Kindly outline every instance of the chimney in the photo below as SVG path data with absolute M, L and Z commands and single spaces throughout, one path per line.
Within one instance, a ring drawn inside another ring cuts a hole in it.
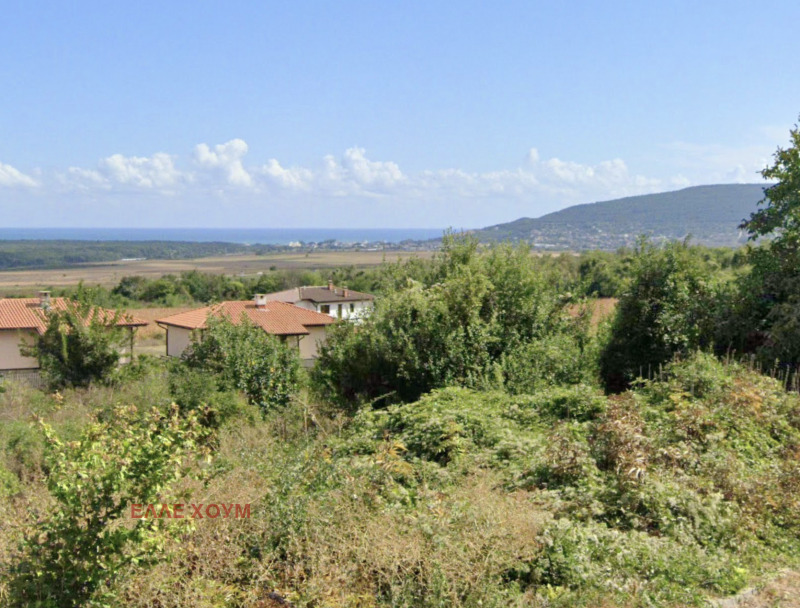
M 329 291 L 333 291 L 334 289 L 334 287 L 332 279 L 329 279 L 328 282 L 328 289 Z
M 255 294 L 254 299 L 255 307 L 258 309 L 266 309 L 267 295 L 265 294 Z
M 50 291 L 39 291 L 38 293 L 40 308 L 44 309 L 46 310 L 50 308 L 51 302 Z
M 343 287 L 343 297 L 348 297 L 349 292 L 347 288 L 348 287 Z

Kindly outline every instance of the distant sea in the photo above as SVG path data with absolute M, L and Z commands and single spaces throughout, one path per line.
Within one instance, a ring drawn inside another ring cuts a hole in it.
M 331 239 L 346 243 L 383 241 L 389 243 L 396 243 L 405 240 L 426 240 L 442 236 L 443 229 L 382 228 L 366 229 L 308 228 L 285 228 L 279 229 L 257 228 L 41 228 L 0 228 L 0 240 L 74 240 L 97 241 L 152 241 L 224 242 L 244 244 L 263 244 L 286 245 L 294 241 L 319 242 Z

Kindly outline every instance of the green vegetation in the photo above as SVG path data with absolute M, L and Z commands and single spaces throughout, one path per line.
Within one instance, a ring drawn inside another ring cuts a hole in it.
M 120 357 L 118 348 L 127 339 L 120 327 L 115 326 L 121 317 L 119 313 L 110 315 L 86 302 L 68 303 L 64 310 L 50 309 L 46 313 L 48 322 L 45 332 L 30 346 L 23 347 L 24 354 L 37 358 L 44 377 L 53 389 L 68 386 L 87 386 L 91 383 L 109 380 L 116 371 Z
M 252 405 L 256 405 L 263 411 L 288 405 L 298 388 L 299 366 L 297 355 L 289 346 L 251 323 L 246 317 L 236 324 L 225 317 L 210 320 L 201 340 L 196 340 L 184 356 L 184 364 L 176 369 L 185 371 L 172 371 L 183 377 L 184 383 L 188 382 L 196 387 L 198 382 L 202 385 L 210 379 L 215 380 L 219 391 L 241 391 Z
M 555 366 L 554 378 L 583 375 L 581 354 L 585 343 L 589 341 L 585 326 L 564 312 L 569 299 L 562 298 L 549 274 L 538 271 L 531 263 L 527 247 L 500 246 L 480 255 L 475 241 L 445 238 L 441 255 L 436 258 L 421 281 L 407 280 L 406 286 L 396 289 L 380 301 L 375 312 L 359 325 L 341 325 L 331 335 L 312 374 L 320 393 L 338 397 L 340 403 L 356 403 L 360 400 L 388 399 L 413 400 L 435 388 L 454 385 L 481 388 L 524 382 L 536 382 L 546 374 L 545 368 Z M 547 344 L 567 335 L 566 344 L 575 345 L 569 361 L 557 361 L 565 352 L 560 351 L 548 358 Z M 536 360 L 527 360 L 531 348 L 538 349 Z
M 245 245 L 213 242 L 157 241 L 111 241 L 25 240 L 2 240 L 0 244 L 0 270 L 44 268 L 58 268 L 82 264 L 117 261 L 128 258 L 169 259 L 182 259 L 241 253 L 253 253 L 253 249 Z M 259 251 L 269 247 L 261 245 Z
M 180 525 L 168 527 L 159 519 L 129 520 L 131 503 L 152 503 L 173 483 L 184 476 L 185 458 L 193 452 L 201 433 L 191 417 L 180 417 L 176 410 L 165 414 L 157 410 L 141 415 L 134 407 L 114 409 L 109 420 L 88 425 L 77 442 L 63 443 L 46 424 L 42 427 L 46 438 L 45 465 L 48 469 L 47 486 L 55 502 L 49 515 L 25 536 L 9 583 L 9 598 L 12 605 L 62 608 L 82 606 L 88 601 L 97 606 L 114 598 L 108 588 L 125 565 L 154 564 L 162 555 L 168 535 L 176 532 Z
M 607 343 L 601 357 L 601 371 L 606 385 L 609 389 L 617 391 L 624 389 L 632 380 L 640 376 L 649 377 L 677 354 L 682 355 L 710 346 L 709 339 L 713 332 L 715 297 L 715 289 L 698 257 L 683 243 L 673 243 L 659 249 L 648 242 L 642 242 L 638 248 L 632 262 L 625 290 L 620 300 Z
M 6 381 L 0 396 L 0 599 L 10 606 L 153 606 L 359 608 L 705 606 L 709 600 L 737 593 L 784 568 L 800 569 L 800 398 L 796 385 L 798 299 L 798 129 L 792 131 L 793 147 L 779 152 L 765 176 L 781 180 L 745 227 L 772 241 L 734 253 L 677 243 L 662 245 L 643 240 L 631 251 L 537 258 L 524 246 L 481 247 L 475 238 L 447 236 L 434 259 L 392 263 L 362 274 L 344 268 L 339 276 L 372 285 L 379 298 L 373 314 L 357 324 L 337 323 L 310 374 L 300 373 L 296 352 L 248 323 L 214 322 L 182 361 L 139 359 L 105 381 L 68 381 L 54 394 Z M 277 278 L 267 275 L 247 281 L 189 273 L 155 282 L 126 278 L 113 293 L 81 287 L 80 300 L 221 296 Z M 248 505 L 247 516 L 186 519 L 126 517 L 132 503 Z M 613 319 L 592 327 L 585 296 L 600 293 L 620 297 Z M 81 334 L 78 325 L 51 335 L 54 346 Z

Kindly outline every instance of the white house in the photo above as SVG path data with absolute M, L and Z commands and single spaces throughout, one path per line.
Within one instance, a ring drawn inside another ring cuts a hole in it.
M 155 321 L 167 331 L 166 352 L 167 356 L 180 357 L 195 338 L 201 338 L 209 317 L 224 316 L 228 318 L 234 323 L 239 323 L 244 316 L 252 323 L 297 348 L 301 359 L 305 364 L 309 364 L 316 358 L 319 346 L 325 342 L 327 327 L 336 321 L 331 316 L 280 301 L 269 301 L 266 294 L 256 294 L 252 301 L 229 301 L 173 315 Z
M 374 295 L 335 286 L 329 281 L 327 286 L 305 286 L 268 294 L 264 296 L 269 300 L 287 302 L 306 309 L 325 314 L 337 319 L 356 319 L 367 313 L 374 306 Z

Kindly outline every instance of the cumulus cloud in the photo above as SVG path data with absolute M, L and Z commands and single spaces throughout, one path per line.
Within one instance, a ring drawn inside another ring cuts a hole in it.
M 27 176 L 10 166 L 0 164 L 0 186 L 35 187 L 41 195 L 53 190 L 79 201 L 114 201 L 117 194 L 142 193 L 136 200 L 160 201 L 159 196 L 169 195 L 170 204 L 158 208 L 158 212 L 177 209 L 200 209 L 201 201 L 205 201 L 203 221 L 214 223 L 210 212 L 221 199 L 231 204 L 221 216 L 225 220 L 232 209 L 245 209 L 256 217 L 294 217 L 286 222 L 297 225 L 309 220 L 308 209 L 315 209 L 314 221 L 362 224 L 399 221 L 440 226 L 460 221 L 473 226 L 526 215 L 538 215 L 569 205 L 679 188 L 695 184 L 737 181 L 755 181 L 757 167 L 763 166 L 770 154 L 763 147 L 735 148 L 676 143 L 661 148 L 665 157 L 675 156 L 659 178 L 635 172 L 619 157 L 587 164 L 548 156 L 531 147 L 516 167 L 474 172 L 454 167 L 406 172 L 394 161 L 374 158 L 362 147 L 351 147 L 338 156 L 327 155 L 309 166 L 286 166 L 274 157 L 261 164 L 248 162 L 249 145 L 240 138 L 217 144 L 198 143 L 187 161 L 162 151 L 145 157 L 114 154 L 100 160 L 95 167 L 71 167 L 55 175 L 33 173 Z M 132 204 L 129 197 L 118 199 L 120 209 Z M 454 216 L 453 205 L 460 207 Z
M 314 176 L 313 172 L 309 169 L 305 168 L 283 168 L 277 159 L 270 159 L 258 172 L 272 185 L 289 190 L 310 190 Z
M 230 185 L 241 187 L 252 187 L 253 179 L 243 165 L 242 160 L 248 151 L 248 144 L 243 139 L 234 139 L 226 143 L 217 145 L 212 150 L 205 142 L 195 146 L 195 160 L 200 167 L 213 169 L 221 171 L 226 177 L 227 181 Z
M 175 187 L 184 177 L 180 171 L 176 169 L 173 157 L 165 153 L 157 153 L 150 157 L 126 157 L 120 154 L 116 154 L 100 161 L 100 173 L 106 176 L 110 181 L 146 189 L 158 189 L 165 190 Z
M 753 183 L 761 180 L 760 171 L 771 162 L 774 147 L 767 145 L 730 146 L 717 144 L 701 144 L 678 141 L 662 146 L 668 157 L 665 162 L 688 174 L 693 182 L 712 183 Z
M 114 189 L 152 191 L 164 194 L 175 193 L 183 183 L 191 181 L 191 175 L 180 171 L 175 164 L 175 158 L 169 154 L 158 152 L 149 157 L 127 156 L 115 154 L 100 160 L 95 170 L 78 167 L 69 167 L 66 172 L 57 176 L 59 182 L 68 189 L 86 192 L 93 190 L 109 191 Z
M 34 188 L 38 186 L 38 182 L 33 178 L 21 172 L 11 165 L 0 163 L 0 186 L 5 187 L 15 187 Z

